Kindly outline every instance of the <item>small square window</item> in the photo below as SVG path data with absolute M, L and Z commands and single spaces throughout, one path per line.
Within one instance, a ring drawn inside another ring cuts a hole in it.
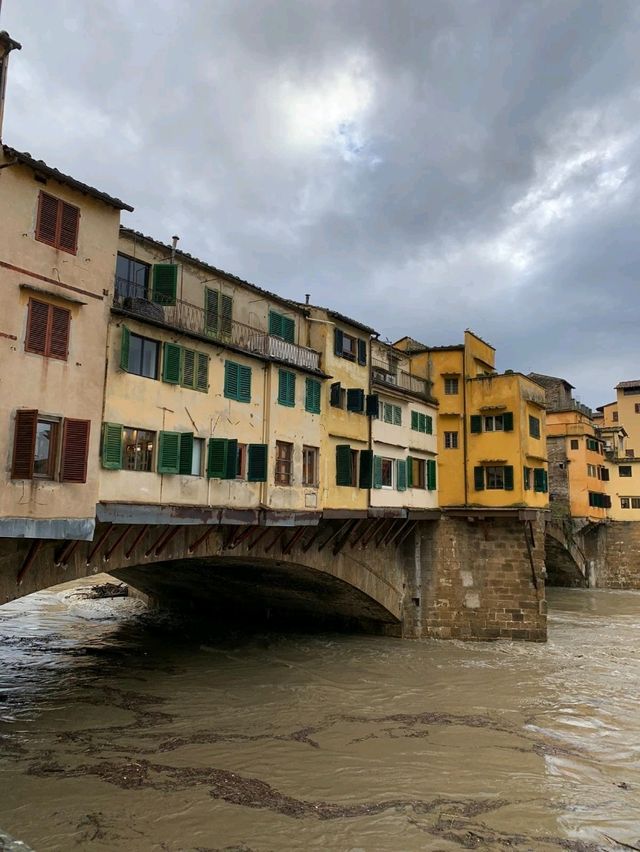
M 314 487 L 318 487 L 318 464 L 319 450 L 317 447 L 303 446 L 303 478 L 302 482 L 303 486 Z
M 447 395 L 457 395 L 459 391 L 458 389 L 459 385 L 458 382 L 458 378 L 444 378 L 444 393 Z
M 423 459 L 411 458 L 411 486 L 414 488 L 420 488 L 422 489 L 426 487 L 426 464 Z
M 634 498 L 631 498 L 631 508 L 634 509 L 640 509 L 640 498 L 636 497 L 632 497 Z
M 632 477 L 632 465 L 621 465 L 618 467 L 619 477 Z
M 504 467 L 496 467 L 490 466 L 485 468 L 487 488 L 493 490 L 504 489 L 505 484 L 504 475 Z
M 159 342 L 143 337 L 133 333 L 129 333 L 129 347 L 127 368 L 127 372 L 144 377 L 156 379 L 158 374 Z
M 41 479 L 53 479 L 55 474 L 58 446 L 60 420 L 52 418 L 38 418 L 36 429 L 35 445 L 33 469 L 33 477 Z
M 579 448 L 579 440 L 577 439 L 571 439 L 570 444 L 571 450 L 578 450 Z
M 458 449 L 458 431 L 444 431 L 444 444 L 446 449 Z
M 292 483 L 293 443 L 277 441 L 276 446 L 275 477 L 275 484 L 279 485 L 290 486 Z
M 149 472 L 153 470 L 153 458 L 156 433 L 151 431 L 144 430 L 131 427 L 125 427 L 123 431 L 123 441 L 124 445 L 123 462 L 124 470 Z
M 383 457 L 381 460 L 381 484 L 382 488 L 393 488 L 393 480 L 394 460 L 392 459 Z

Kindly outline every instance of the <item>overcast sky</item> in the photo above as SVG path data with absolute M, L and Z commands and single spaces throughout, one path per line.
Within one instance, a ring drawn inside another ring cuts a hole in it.
M 391 340 L 407 333 L 432 346 L 460 342 L 467 326 L 497 347 L 498 368 L 544 372 L 568 378 L 585 404 L 597 405 L 613 400 L 616 381 L 640 378 L 640 243 L 638 162 L 640 158 L 640 2 L 619 0 L 243 0 L 4 0 L 0 25 L 24 46 L 12 55 L 3 140 L 134 205 L 135 214 L 123 213 L 123 223 L 165 241 L 180 234 L 180 247 L 228 271 L 287 296 L 311 299 L 369 323 Z

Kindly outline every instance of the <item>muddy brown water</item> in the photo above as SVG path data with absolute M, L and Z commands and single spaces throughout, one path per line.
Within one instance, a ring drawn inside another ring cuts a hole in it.
M 0 607 L 0 827 L 37 851 L 74 849 L 266 852 L 270 850 L 508 850 L 610 850 L 640 847 L 640 593 L 550 589 L 550 639 L 546 645 L 412 641 L 350 635 L 206 634 L 149 612 L 132 599 L 85 600 L 67 586 Z

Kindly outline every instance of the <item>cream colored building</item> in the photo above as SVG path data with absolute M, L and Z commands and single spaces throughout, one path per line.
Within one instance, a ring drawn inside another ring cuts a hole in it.
M 319 351 L 312 349 L 305 309 L 149 237 L 123 228 L 120 235 L 111 318 L 103 435 L 99 517 L 106 520 L 127 512 L 139 519 L 153 516 L 157 506 L 170 513 L 175 505 L 200 509 L 312 511 L 320 510 L 320 474 L 321 412 L 327 396 Z M 203 517 L 202 512 L 194 511 L 194 519 Z
M 371 419 L 373 462 L 372 490 L 370 496 L 370 507 L 392 507 L 412 509 L 434 509 L 438 507 L 437 457 L 437 406 L 430 392 L 430 383 L 424 378 L 412 375 L 410 371 L 410 360 L 406 353 L 373 339 L 371 353 L 372 405 L 378 414 Z
M 39 538 L 92 538 L 98 490 L 100 431 L 104 394 L 104 366 L 110 303 L 121 210 L 133 210 L 127 204 L 3 144 L 0 150 L 0 274 L 2 286 L 2 318 L 0 322 L 0 437 L 0 536 Z

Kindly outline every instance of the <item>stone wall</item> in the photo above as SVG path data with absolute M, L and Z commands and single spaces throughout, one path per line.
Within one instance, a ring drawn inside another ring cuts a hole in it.
M 566 448 L 566 442 L 564 436 L 547 436 L 546 444 L 548 457 L 549 497 L 551 514 L 554 519 L 570 517 L 569 476 Z
M 601 588 L 640 589 L 640 522 L 610 522 L 603 526 L 603 533 L 601 543 L 602 556 L 598 561 L 598 567 L 596 577 L 596 586 Z
M 424 636 L 447 639 L 508 639 L 538 641 L 546 641 L 546 606 L 544 586 L 544 537 L 542 521 L 536 521 L 531 524 L 511 518 L 475 519 L 444 517 L 438 524 L 422 532 L 420 544 L 422 565 L 422 586 L 421 605 Z M 527 545 L 526 534 L 534 540 L 530 551 Z

